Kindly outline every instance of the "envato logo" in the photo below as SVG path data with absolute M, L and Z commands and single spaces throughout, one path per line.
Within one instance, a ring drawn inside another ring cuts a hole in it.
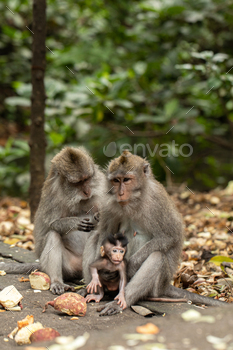
M 189 144 L 185 143 L 180 145 L 175 143 L 174 139 L 170 145 L 165 143 L 161 144 L 156 144 L 152 150 L 149 144 L 144 144 L 140 143 L 131 145 L 126 143 L 119 146 L 119 151 L 120 155 L 124 150 L 129 150 L 131 153 L 136 154 L 138 153 L 138 150 L 140 150 L 140 154 L 145 158 L 148 154 L 150 157 L 154 157 L 158 151 L 159 157 L 176 157 L 180 156 L 185 157 L 190 157 L 193 153 L 193 147 Z M 112 157 L 116 155 L 118 148 L 116 142 L 111 142 L 105 147 L 104 145 L 103 151 L 104 155 L 108 157 Z

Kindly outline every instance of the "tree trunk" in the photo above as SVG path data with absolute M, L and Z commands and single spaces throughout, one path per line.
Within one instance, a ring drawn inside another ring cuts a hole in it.
M 31 115 L 30 138 L 29 142 L 30 150 L 30 173 L 31 177 L 29 193 L 30 200 L 31 217 L 32 223 L 40 200 L 42 186 L 44 181 L 45 171 L 44 167 L 45 159 L 46 144 L 44 128 L 44 120 L 45 98 L 44 78 L 46 63 L 46 53 L 45 49 L 46 29 L 46 0 L 33 0 L 33 40 L 32 73 L 32 86 L 31 109 Z

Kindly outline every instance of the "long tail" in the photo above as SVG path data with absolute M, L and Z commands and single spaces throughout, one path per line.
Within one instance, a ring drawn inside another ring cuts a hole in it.
M 0 270 L 4 270 L 6 273 L 13 274 L 29 274 L 36 269 L 40 269 L 40 263 L 37 262 L 33 263 L 7 263 L 1 262 L 0 265 Z
M 171 285 L 169 285 L 166 290 L 164 294 L 164 296 L 172 298 L 183 298 L 191 301 L 194 303 L 199 303 L 204 304 L 208 306 L 228 306 L 228 303 L 227 303 L 223 301 L 217 300 L 210 297 L 203 296 L 195 293 L 190 292 L 186 290 L 175 287 Z

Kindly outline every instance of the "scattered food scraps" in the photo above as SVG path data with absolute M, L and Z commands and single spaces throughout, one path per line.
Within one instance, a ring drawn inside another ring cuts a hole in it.
M 216 337 L 211 335 L 208 335 L 206 338 L 208 342 L 214 345 L 223 345 L 216 348 L 220 349 L 225 349 L 226 347 L 227 346 L 223 346 L 227 343 L 232 340 L 232 335 L 228 334 L 230 335 L 227 335 L 223 338 Z
M 4 288 L 0 293 L 0 304 L 7 309 L 13 308 L 14 307 L 18 305 L 23 298 L 23 297 L 13 285 L 11 285 L 9 286 Z
M 55 339 L 55 338 L 60 336 L 60 333 L 55 330 L 56 329 L 50 328 L 49 327 L 47 328 L 39 329 L 34 332 L 30 335 L 30 339 L 31 343 L 46 341 L 49 341 Z
M 156 334 L 160 332 L 158 331 L 160 331 L 158 327 L 152 323 L 148 323 L 142 326 L 138 326 L 136 329 L 137 332 L 143 334 Z
M 0 270 L 0 276 L 2 276 L 6 275 L 6 272 L 2 270 Z
M 69 292 L 71 293 L 66 293 L 54 299 L 54 301 L 50 301 L 46 303 L 43 312 L 45 312 L 48 306 L 49 305 L 50 305 L 55 308 L 55 310 L 65 313 L 69 315 L 85 316 L 87 307 L 85 300 L 81 295 L 75 293 Z
M 186 321 L 192 321 L 194 323 L 202 322 L 211 323 L 215 323 L 216 319 L 212 316 L 204 315 L 203 317 L 198 311 L 194 310 L 189 310 L 181 314 L 181 317 Z
M 27 315 L 23 320 L 17 321 L 18 329 L 19 330 L 24 327 L 30 324 L 33 324 L 34 322 L 34 316 L 32 315 Z
M 18 278 L 19 282 L 29 282 L 29 278 L 26 278 L 22 276 L 21 278 L 20 276 L 19 280 Z
M 31 288 L 38 290 L 48 290 L 50 287 L 51 283 L 50 279 L 48 275 L 42 272 L 35 270 L 29 276 L 29 277 Z
M 86 332 L 83 336 L 79 336 L 71 342 L 70 341 L 70 337 L 66 337 L 67 341 L 69 342 L 61 344 L 56 344 L 49 346 L 49 350 L 67 350 L 67 349 L 71 350 L 75 350 L 84 346 L 86 343 L 90 335 Z M 59 341 L 61 337 L 59 337 L 54 340 L 57 342 Z M 65 337 L 62 337 L 64 341 L 64 339 Z
M 22 328 L 18 331 L 15 337 L 15 340 L 18 345 L 30 344 L 31 343 L 30 338 L 31 334 L 37 330 L 43 328 L 42 324 L 39 322 L 31 324 Z

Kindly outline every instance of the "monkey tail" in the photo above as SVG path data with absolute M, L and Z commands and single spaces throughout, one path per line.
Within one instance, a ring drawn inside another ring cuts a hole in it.
M 11 274 L 29 274 L 33 271 L 37 269 L 40 269 L 40 263 L 37 262 L 33 263 L 9 263 L 1 262 L 0 265 L 0 270 L 4 270 L 6 273 Z
M 228 306 L 228 303 L 209 297 L 204 296 L 194 293 L 190 292 L 186 290 L 169 285 L 166 290 L 164 294 L 166 297 L 175 298 L 184 298 L 191 301 L 193 303 L 204 304 L 208 306 Z

